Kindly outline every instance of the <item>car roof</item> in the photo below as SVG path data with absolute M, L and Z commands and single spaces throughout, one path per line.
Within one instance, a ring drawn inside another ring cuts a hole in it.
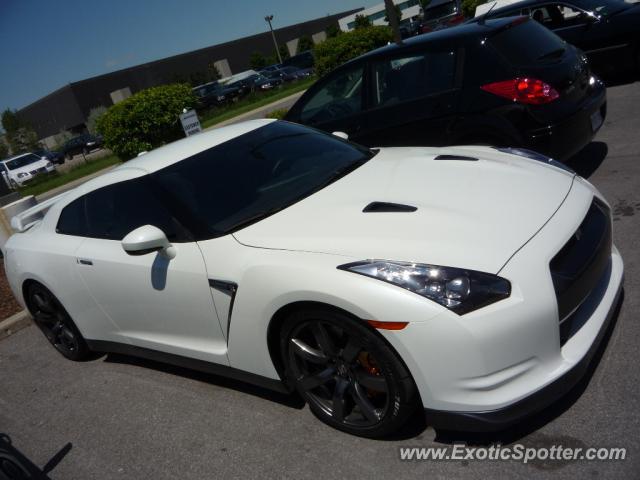
M 545 5 L 550 3 L 549 0 L 522 0 L 514 2 L 505 4 L 501 6 L 498 6 L 489 11 L 489 16 L 491 17 L 497 14 L 528 7 L 539 5 Z M 570 0 L 565 3 L 570 3 L 578 7 L 587 8 L 587 6 L 581 4 L 584 3 L 580 0 Z M 476 21 L 483 15 L 479 15 L 471 19 L 471 21 Z M 500 5 L 500 2 L 497 3 Z
M 275 119 L 256 119 L 218 128 L 187 137 L 143 154 L 111 170 L 80 185 L 69 198 L 71 199 L 102 187 L 155 172 L 211 148 L 276 121 Z
M 29 155 L 34 154 L 31 152 L 26 152 L 12 157 L 1 160 L 0 159 L 0 163 L 3 163 Z
M 404 40 L 402 45 L 390 44 L 364 54 L 346 63 L 350 63 L 373 57 L 392 55 L 399 53 L 406 49 L 412 49 L 420 46 L 437 45 L 448 45 L 454 40 L 473 37 L 484 36 L 512 24 L 514 20 L 513 18 L 502 18 L 494 19 L 492 18 L 483 23 L 474 22 L 460 25 L 412 37 Z
M 266 125 L 275 121 L 274 119 L 257 119 L 217 128 L 187 137 L 156 149 L 124 163 L 117 169 L 134 168 L 141 169 L 151 173 L 183 160 L 196 154 Z

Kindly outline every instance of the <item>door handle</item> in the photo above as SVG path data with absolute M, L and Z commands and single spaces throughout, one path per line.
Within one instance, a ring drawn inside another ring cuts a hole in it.
M 78 258 L 77 261 L 77 263 L 81 265 L 92 266 L 93 264 L 93 262 L 91 260 Z

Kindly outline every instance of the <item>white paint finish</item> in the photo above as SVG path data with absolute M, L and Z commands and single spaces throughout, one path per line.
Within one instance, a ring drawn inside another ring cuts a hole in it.
M 550 218 L 568 192 L 572 178 L 555 168 L 492 150 L 483 151 L 479 161 L 433 160 L 439 154 L 470 156 L 470 150 L 452 148 L 384 148 L 374 158 L 354 172 L 314 195 L 265 220 L 236 233 L 236 238 L 245 245 L 346 255 L 363 259 L 389 259 L 468 268 L 493 273 L 497 272 L 513 253 L 531 237 Z M 374 201 L 398 203 L 417 207 L 417 211 L 410 213 L 361 213 L 365 206 Z
M 226 364 L 226 343 L 213 304 L 204 263 L 197 243 L 175 244 L 176 256 L 170 260 L 160 254 L 133 256 L 126 253 L 118 241 L 86 238 L 75 253 L 78 260 L 89 260 L 93 265 L 76 264 L 88 292 L 100 307 L 98 317 L 90 320 L 80 319 L 80 323 L 100 323 L 106 325 L 111 321 L 116 327 L 115 335 L 138 346 L 219 363 Z
M 42 219 L 26 231 L 11 237 L 7 244 L 6 270 L 11 286 L 20 302 L 23 282 L 28 279 L 40 281 L 56 294 L 87 338 L 123 342 L 227 365 L 269 378 L 278 378 L 267 347 L 267 330 L 274 313 L 293 302 L 312 301 L 334 305 L 362 319 L 410 322 L 402 331 L 381 331 L 409 367 L 426 408 L 455 410 L 487 410 L 511 404 L 560 377 L 585 355 L 608 313 L 622 279 L 623 265 L 617 250 L 612 253 L 610 276 L 601 280 L 604 293 L 582 329 L 561 348 L 558 340 L 557 307 L 547 263 L 577 229 L 597 191 L 587 182 L 551 166 L 482 147 L 384 149 L 368 163 L 327 188 L 273 216 L 232 235 L 201 242 L 176 245 L 176 257 L 169 261 L 156 254 L 127 256 L 120 242 L 70 237 L 54 233 L 61 209 L 80 195 L 108 184 L 144 175 L 263 125 L 264 120 L 216 130 L 158 149 L 89 182 L 50 202 Z M 513 284 L 510 298 L 461 316 L 409 291 L 374 279 L 336 269 L 341 264 L 368 258 L 411 260 L 498 273 Z M 387 201 L 418 206 L 415 213 L 361 213 L 370 201 Z M 229 332 L 226 325 L 230 298 L 210 290 L 208 278 L 238 283 Z M 434 160 L 438 154 L 474 156 L 478 161 Z M 93 265 L 77 263 L 84 258 Z

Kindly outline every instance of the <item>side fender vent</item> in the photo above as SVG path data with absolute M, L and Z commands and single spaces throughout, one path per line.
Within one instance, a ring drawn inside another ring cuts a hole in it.
M 455 161 L 478 161 L 478 158 L 459 155 L 448 155 L 442 154 L 444 155 L 439 155 L 434 158 L 434 160 Z
M 409 205 L 386 202 L 372 202 L 366 206 L 363 210 L 364 213 L 371 213 L 394 212 L 415 212 L 417 209 L 417 207 Z

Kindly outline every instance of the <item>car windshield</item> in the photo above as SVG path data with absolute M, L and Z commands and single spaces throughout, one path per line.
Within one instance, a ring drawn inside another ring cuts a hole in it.
M 448 2 L 428 8 L 424 11 L 424 20 L 435 20 L 452 14 L 456 12 L 456 2 Z
M 6 165 L 9 170 L 15 170 L 26 166 L 32 164 L 41 160 L 41 157 L 34 154 L 28 154 L 17 158 L 16 158 L 6 162 Z
M 230 233 L 279 211 L 325 187 L 363 164 L 374 155 L 372 151 L 325 133 L 287 122 L 274 122 L 195 155 L 151 175 L 162 194 L 171 199 L 178 217 L 184 219 L 199 239 L 215 237 Z
M 562 54 L 565 50 L 565 42 L 555 34 L 535 21 L 528 20 L 518 24 L 514 27 L 503 30 L 490 38 L 490 43 L 514 65 L 526 65 L 542 61 Z M 536 41 L 529 41 L 534 38 Z

